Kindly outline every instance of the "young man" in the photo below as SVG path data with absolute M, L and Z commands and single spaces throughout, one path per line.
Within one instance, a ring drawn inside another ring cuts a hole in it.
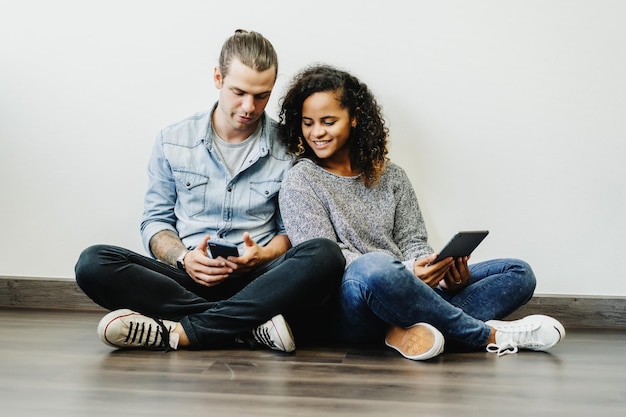
M 203 349 L 219 347 L 239 339 L 289 353 L 296 348 L 288 321 L 296 326 L 311 316 L 339 283 L 345 262 L 336 242 L 318 238 L 292 248 L 284 231 L 277 198 L 283 175 L 292 164 L 276 137 L 276 123 L 264 111 L 277 78 L 278 62 L 276 53 L 270 42 L 259 33 L 239 30 L 225 41 L 213 77 L 220 98 L 211 111 L 198 114 L 163 129 L 157 137 L 148 166 L 149 181 L 141 230 L 143 241 L 152 258 L 116 246 L 96 245 L 83 250 L 75 269 L 77 282 L 81 289 L 98 304 L 112 311 L 101 320 L 97 331 L 103 343 L 120 348 L 176 349 L 180 348 Z M 207 242 L 229 242 L 238 246 L 240 256 L 207 257 Z

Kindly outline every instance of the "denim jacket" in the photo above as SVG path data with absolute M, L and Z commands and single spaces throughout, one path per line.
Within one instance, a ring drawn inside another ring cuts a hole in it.
M 261 246 L 266 244 L 276 235 L 285 233 L 278 205 L 278 194 L 283 176 L 291 166 L 291 161 L 277 138 L 275 121 L 265 114 L 262 118 L 262 130 L 256 152 L 235 175 L 231 176 L 213 145 L 211 122 L 212 111 L 197 114 L 163 129 L 157 137 L 148 166 L 149 183 L 145 198 L 143 217 L 140 230 L 144 247 L 150 254 L 149 241 L 156 233 L 165 230 L 175 231 L 188 249 L 197 246 L 205 235 L 210 235 L 212 239 L 224 240 L 236 244 L 243 251 L 243 232 L 248 231 L 253 239 Z

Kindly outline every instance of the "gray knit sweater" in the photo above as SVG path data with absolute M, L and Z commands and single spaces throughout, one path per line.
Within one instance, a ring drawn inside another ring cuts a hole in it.
M 375 251 L 386 252 L 399 259 L 412 271 L 415 260 L 434 252 L 428 244 L 425 225 L 414 190 L 404 170 L 393 163 L 388 164 L 378 183 L 368 189 L 358 177 L 342 177 L 329 172 L 307 159 L 302 159 L 288 171 L 283 179 L 279 198 L 281 214 L 289 237 L 294 245 L 315 237 L 324 237 L 336 241 L 340 246 L 346 259 L 347 265 L 363 254 Z

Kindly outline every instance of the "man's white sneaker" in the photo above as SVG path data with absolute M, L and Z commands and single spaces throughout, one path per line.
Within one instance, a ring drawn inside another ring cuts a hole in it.
M 271 349 L 289 353 L 295 351 L 295 342 L 290 328 L 283 316 L 279 314 L 256 328 L 251 333 L 252 337 L 256 343 L 269 347 Z
M 173 332 L 177 323 L 173 321 L 154 319 L 132 311 L 128 309 L 121 309 L 110 312 L 102 318 L 97 328 L 97 332 L 102 342 L 110 346 L 118 348 L 128 348 L 158 350 L 163 350 L 167 351 L 178 347 L 179 335 Z
M 551 317 L 543 315 L 531 315 L 515 321 L 501 321 L 495 320 L 487 321 L 486 324 L 496 329 L 496 343 L 492 343 L 487 346 L 487 352 L 498 353 L 499 356 L 510 353 L 516 353 L 520 349 L 525 349 L 539 351 L 545 351 L 553 347 L 565 337 L 566 333 L 562 324 L 557 320 Z
M 426 360 L 434 357 L 443 352 L 445 340 L 440 331 L 431 325 L 426 323 L 418 323 L 408 328 L 404 328 L 393 326 L 388 332 L 385 338 L 386 345 L 393 348 L 403 355 L 405 358 L 415 360 Z

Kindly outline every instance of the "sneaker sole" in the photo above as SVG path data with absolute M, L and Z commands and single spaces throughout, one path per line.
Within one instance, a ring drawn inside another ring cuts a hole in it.
M 289 326 L 282 315 L 277 315 L 270 320 L 276 330 L 281 343 L 281 350 L 287 353 L 293 352 L 296 348 L 295 343 L 292 332 Z
M 406 358 L 413 360 L 425 360 L 430 359 L 442 353 L 444 346 L 444 339 L 442 334 L 434 327 L 426 323 L 419 323 L 405 329 L 394 326 L 388 332 L 385 339 L 385 344 L 390 347 L 396 350 Z

